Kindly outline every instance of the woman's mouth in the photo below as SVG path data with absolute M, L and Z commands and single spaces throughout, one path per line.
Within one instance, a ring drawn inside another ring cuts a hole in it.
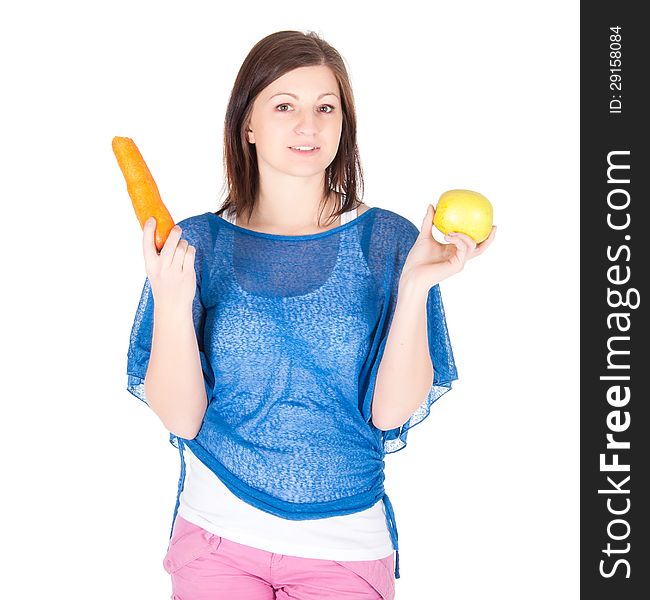
M 316 154 L 320 148 L 315 146 L 302 145 L 300 146 L 295 146 L 289 147 L 294 153 L 303 155 L 307 156 Z

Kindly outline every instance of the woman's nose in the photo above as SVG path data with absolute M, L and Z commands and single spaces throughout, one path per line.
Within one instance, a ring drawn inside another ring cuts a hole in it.
M 299 118 L 295 130 L 298 133 L 307 134 L 311 134 L 317 132 L 318 130 L 316 122 L 316 115 L 309 113 L 303 113 Z

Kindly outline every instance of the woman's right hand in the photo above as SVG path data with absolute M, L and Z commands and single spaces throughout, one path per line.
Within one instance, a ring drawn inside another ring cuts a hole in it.
M 150 217 L 145 223 L 143 230 L 143 247 L 146 273 L 151 285 L 155 304 L 174 308 L 191 307 L 196 291 L 196 275 L 194 264 L 196 249 L 181 238 L 182 229 L 177 225 L 172 228 L 164 245 L 159 255 L 155 245 L 154 234 L 156 221 L 154 217 Z

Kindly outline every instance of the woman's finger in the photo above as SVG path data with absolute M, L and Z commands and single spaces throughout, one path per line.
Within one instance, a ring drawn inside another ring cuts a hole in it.
M 180 239 L 176 247 L 171 265 L 172 268 L 181 271 L 187 250 L 188 246 L 187 240 Z
M 167 239 L 161 250 L 160 255 L 163 268 L 169 268 L 171 265 L 173 260 L 176 247 L 181 236 L 181 229 L 177 224 L 171 230 Z
M 471 256 L 473 252 L 477 246 L 476 242 L 472 238 L 467 235 L 463 233 L 457 232 L 450 232 L 445 238 L 452 242 L 459 241 L 464 247 L 465 253 Z
M 451 243 L 456 249 L 455 256 L 451 257 L 450 262 L 454 261 L 459 262 L 462 268 L 467 259 L 470 248 L 467 240 L 460 236 L 464 234 L 450 233 L 445 236 L 445 239 Z
M 477 242 L 472 238 L 466 234 L 458 232 L 454 232 L 455 237 L 456 236 L 460 239 L 466 244 L 468 248 L 472 250 L 476 248 L 477 246 Z
M 433 224 L 433 219 L 435 212 L 433 205 L 429 204 L 421 225 L 419 237 L 422 238 L 433 238 L 432 230 Z
M 143 252 L 146 264 L 153 264 L 154 259 L 158 257 L 158 252 L 155 246 L 154 237 L 154 233 L 156 224 L 156 220 L 154 217 L 150 217 L 145 223 L 143 230 Z
M 489 235 L 485 240 L 477 245 L 473 253 L 472 258 L 477 256 L 483 253 L 490 245 L 493 241 L 496 233 L 496 226 L 493 226 Z
M 182 268 L 184 272 L 185 271 L 194 267 L 195 258 L 196 250 L 195 246 L 189 245 L 185 254 Z

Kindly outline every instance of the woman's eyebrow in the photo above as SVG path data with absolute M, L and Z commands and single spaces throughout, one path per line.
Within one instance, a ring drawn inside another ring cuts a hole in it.
M 298 96 L 292 93 L 282 92 L 275 94 L 268 99 L 270 100 L 276 96 L 283 95 L 287 95 L 299 100 Z M 318 96 L 317 100 L 319 100 L 324 97 L 330 95 L 335 96 L 338 100 L 338 96 L 334 93 L 332 92 L 328 92 L 322 94 Z

